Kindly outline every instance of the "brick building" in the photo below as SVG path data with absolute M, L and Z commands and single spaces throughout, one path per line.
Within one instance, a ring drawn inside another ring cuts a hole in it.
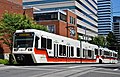
M 42 25 L 47 26 L 47 27 L 49 31 L 49 32 L 57 34 L 63 36 L 75 39 L 77 39 L 77 33 L 76 18 L 76 13 L 75 15 L 72 11 L 68 10 L 52 10 L 50 11 L 44 11 L 34 12 L 34 19 L 35 19 L 37 23 Z
M 59 10 L 47 11 L 43 11 L 35 12 L 36 10 L 33 11 L 34 6 L 33 8 L 26 8 L 22 6 L 22 0 L 0 0 L 0 6 L 1 4 L 0 11 L 0 19 L 1 19 L 3 14 L 7 11 L 9 13 L 14 13 L 28 15 L 29 17 L 33 17 L 33 13 L 35 13 L 34 14 L 34 18 L 38 24 L 42 25 L 47 26 L 47 27 L 49 31 L 49 32 L 53 33 L 67 37 L 75 39 L 77 39 L 77 35 L 78 37 L 77 33 L 76 18 L 77 18 L 76 14 L 75 14 L 70 10 Z M 1 45 L 0 43 L 0 58 L 5 58 L 6 60 L 9 56 L 10 51 L 9 47 L 8 47 L 0 41 Z
M 23 13 L 23 9 L 22 4 L 21 6 L 19 2 L 19 4 L 13 3 L 14 1 L 15 1 L 17 0 L 12 0 L 13 1 L 13 2 L 11 2 L 11 0 L 6 0 L 0 0 L 0 6 L 1 4 L 0 9 L 0 17 L 2 17 L 2 16 L 6 11 L 10 13 L 17 13 L 22 14 Z M 23 0 L 19 0 L 21 1 Z
M 22 2 L 22 0 L 0 0 L 0 6 L 1 4 L 0 9 L 0 19 L 5 12 L 12 13 L 22 14 L 26 14 L 31 17 L 33 17 L 33 10 L 34 9 L 30 8 L 25 9 L 27 8 L 23 9 Z
M 6 12 L 10 13 L 23 14 L 27 15 L 31 17 L 33 17 L 33 9 L 31 8 L 27 9 L 23 9 L 22 2 L 22 0 L 0 0 L 0 19 L 2 19 L 2 15 Z M 0 58 L 3 58 L 8 59 L 10 51 L 9 47 L 6 45 L 2 43 L 4 42 L 0 41 Z

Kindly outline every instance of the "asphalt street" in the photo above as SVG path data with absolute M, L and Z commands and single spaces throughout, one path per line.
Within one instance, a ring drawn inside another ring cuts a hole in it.
M 120 77 L 120 63 L 116 64 L 46 64 L 30 65 L 0 65 L 0 77 Z

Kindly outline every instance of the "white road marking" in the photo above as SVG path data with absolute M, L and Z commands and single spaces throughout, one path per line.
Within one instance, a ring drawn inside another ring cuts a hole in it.
M 73 68 L 82 67 L 84 66 L 72 66 L 70 67 L 67 68 Z
M 101 71 L 93 71 L 99 73 L 111 74 L 120 75 L 120 73 L 111 72 Z
M 2 66 L 4 67 L 0 67 L 0 70 L 3 70 L 13 68 L 18 68 L 15 66 Z
M 120 70 L 118 69 L 114 69 L 114 71 Z
M 91 69 L 87 71 L 81 72 L 77 74 L 69 76 L 70 77 L 80 77 L 82 75 L 86 74 L 90 72 L 93 72 L 97 70 L 101 69 L 103 68 L 94 68 L 92 69 Z
M 80 67 L 84 67 L 97 66 L 102 66 L 113 65 L 111 64 L 88 64 L 90 65 L 85 65 L 73 66 L 67 67 L 70 68 L 75 68 Z

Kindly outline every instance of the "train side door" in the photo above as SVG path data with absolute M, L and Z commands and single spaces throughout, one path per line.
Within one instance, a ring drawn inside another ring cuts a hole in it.
M 67 62 L 69 62 L 70 54 L 70 46 L 67 46 Z
M 70 46 L 67 46 L 67 58 L 70 58 Z
M 54 57 L 58 57 L 58 44 L 54 44 Z

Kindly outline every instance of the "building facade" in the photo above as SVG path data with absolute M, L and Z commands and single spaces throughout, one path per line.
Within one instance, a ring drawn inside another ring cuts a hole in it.
M 1 6 L 0 6 L 0 19 L 5 12 L 9 12 L 9 13 L 18 13 L 18 14 L 22 14 L 23 13 L 23 7 L 21 6 L 22 3 L 21 4 L 14 3 L 12 2 L 13 0 L 11 1 L 10 0 L 0 0 L 0 4 Z M 21 2 L 22 0 L 20 0 Z M 15 0 L 14 0 L 15 1 Z
M 98 0 L 98 34 L 101 35 L 105 35 L 105 36 L 110 32 L 112 31 L 112 8 L 111 10 L 112 7 L 111 0 Z
M 2 18 L 3 14 L 7 12 L 10 13 L 22 14 L 27 15 L 30 17 L 33 17 L 33 9 L 31 8 L 27 9 L 23 9 L 22 2 L 22 0 L 0 0 L 0 21 Z M 2 42 L 4 41 L 0 41 L 0 58 L 7 59 L 9 58 L 9 55 L 11 51 L 7 45 Z
M 113 33 L 115 34 L 117 41 L 119 44 L 120 46 L 120 16 L 114 16 L 113 19 Z
M 63 36 L 68 37 L 73 39 L 77 39 L 77 31 L 76 20 L 76 16 L 77 18 L 76 13 L 75 15 L 72 11 L 68 10 L 52 10 L 50 11 L 46 11 L 38 12 L 34 12 L 34 21 L 35 19 L 37 23 L 42 25 L 47 26 L 49 32 L 57 34 Z
M 9 13 L 23 14 L 29 15 L 27 16 L 32 17 L 33 17 L 33 8 L 24 8 L 23 10 L 22 1 L 24 0 L 0 0 L 0 6 L 1 4 L 0 11 L 0 20 L 1 18 L 2 17 L 4 13 L 8 12 Z
M 77 32 L 79 37 L 84 40 L 90 40 L 91 37 L 94 37 L 98 35 L 98 31 L 97 16 L 97 0 L 23 0 L 23 3 L 24 7 L 34 7 L 38 9 L 40 11 L 56 10 L 62 9 L 60 10 L 68 9 L 72 10 L 77 16 Z

